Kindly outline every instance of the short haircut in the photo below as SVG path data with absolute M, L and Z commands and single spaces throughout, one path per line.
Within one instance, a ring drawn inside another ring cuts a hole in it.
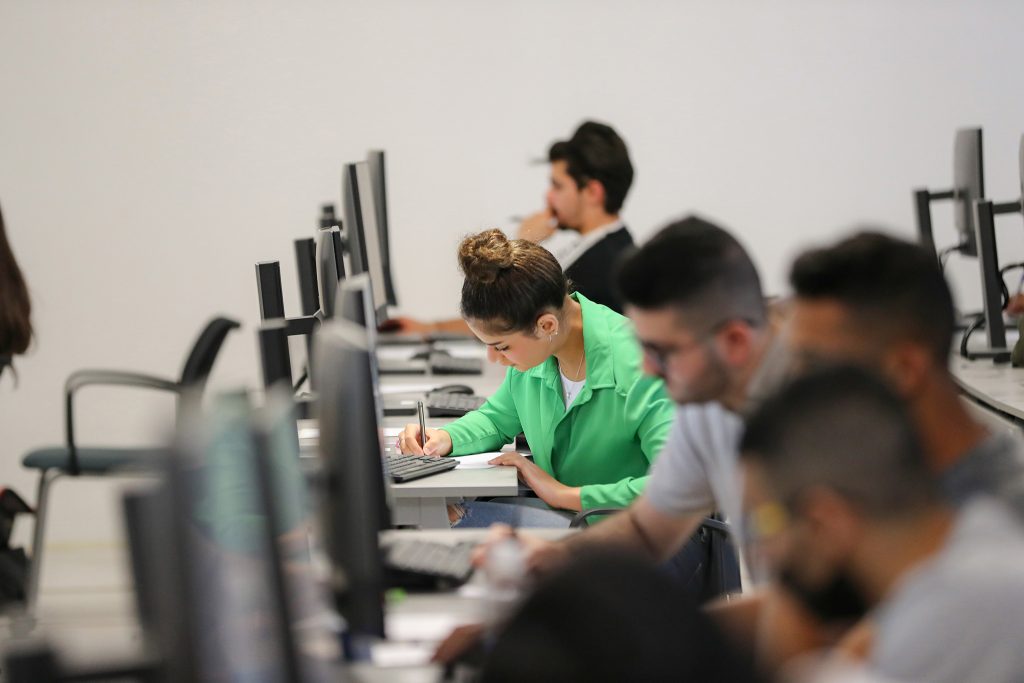
M 822 486 L 834 491 L 852 503 L 867 516 L 879 519 L 896 517 L 922 509 L 940 499 L 937 483 L 929 469 L 916 428 L 905 404 L 878 376 L 864 368 L 848 365 L 836 365 L 817 369 L 795 379 L 766 401 L 749 417 L 741 444 L 742 458 L 761 463 L 773 489 L 783 503 L 793 504 L 802 492 L 811 487 Z
M 675 306 L 688 324 L 695 326 L 710 326 L 729 319 L 743 319 L 755 326 L 763 325 L 768 317 L 757 270 L 743 246 L 726 230 L 698 217 L 689 216 L 667 226 L 639 248 L 630 253 L 619 266 L 617 283 L 624 300 L 631 305 L 646 310 Z
M 566 683 L 604 681 L 726 681 L 744 683 L 763 680 L 754 668 L 752 654 L 735 648 L 709 616 L 700 610 L 685 589 L 660 569 L 630 554 L 608 550 L 578 554 L 567 566 L 541 581 L 506 623 L 485 660 L 479 681 L 493 683 L 546 680 Z
M 464 317 L 479 320 L 492 329 L 502 332 L 532 331 L 537 320 L 543 313 L 562 311 L 569 288 L 569 282 L 555 257 L 544 248 L 530 241 L 521 239 L 509 240 L 499 229 L 490 229 L 465 238 L 459 246 L 459 265 L 465 277 L 461 297 L 461 312 Z
M 913 340 L 927 347 L 940 367 L 946 368 L 955 328 L 954 305 L 949 287 L 933 254 L 918 245 L 875 231 L 860 232 L 829 247 L 810 250 L 798 257 L 791 270 L 790 281 L 797 297 L 812 300 L 834 300 L 849 310 L 855 319 L 858 334 L 875 336 L 882 344 L 898 340 Z
M 633 181 L 634 171 L 625 143 L 610 125 L 587 120 L 577 128 L 570 139 L 553 143 L 549 150 L 549 162 L 566 161 L 567 172 L 581 189 L 590 180 L 598 180 L 605 189 L 604 210 L 613 215 L 620 211 Z

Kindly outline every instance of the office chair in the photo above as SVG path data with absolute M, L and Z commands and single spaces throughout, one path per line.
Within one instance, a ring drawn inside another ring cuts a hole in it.
M 672 576 L 701 604 L 720 596 L 741 591 L 741 584 L 738 555 L 730 525 L 715 515 L 704 518 L 695 534 L 669 559 L 661 565 Z M 579 512 L 570 523 L 570 528 L 578 528 L 590 524 L 591 517 L 619 512 L 620 508 L 594 508 Z
M 62 475 L 79 476 L 84 475 L 103 476 L 130 466 L 143 464 L 165 450 L 161 448 L 81 447 L 75 442 L 74 407 L 75 395 L 82 388 L 96 385 L 119 386 L 153 389 L 172 392 L 177 395 L 179 408 L 183 394 L 201 392 L 227 334 L 241 325 L 236 321 L 218 316 L 207 323 L 189 353 L 178 381 L 128 371 L 90 369 L 77 371 L 70 375 L 65 383 L 66 445 L 33 450 L 23 458 L 22 466 L 40 471 L 36 507 L 36 517 L 33 538 L 31 563 L 27 591 L 29 609 L 34 608 L 38 593 L 44 544 L 43 542 L 49 491 L 53 482 Z

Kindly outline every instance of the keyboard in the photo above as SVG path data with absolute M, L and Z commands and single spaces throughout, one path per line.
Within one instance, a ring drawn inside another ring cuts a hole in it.
M 472 574 L 471 554 L 476 542 L 463 542 L 451 544 L 407 538 L 393 540 L 384 547 L 384 564 L 392 575 L 393 583 L 400 584 L 411 584 L 423 579 L 457 585 L 464 583 Z
M 402 483 L 453 469 L 459 464 L 455 459 L 410 455 L 387 455 L 388 472 L 395 483 Z
M 429 354 L 428 362 L 430 370 L 433 374 L 460 374 L 464 375 L 473 374 L 478 375 L 483 373 L 483 363 L 481 359 L 477 358 L 464 358 L 454 357 L 447 353 L 442 351 L 434 351 Z
M 444 392 L 432 392 L 427 394 L 425 404 L 429 417 L 459 417 L 479 408 L 487 401 L 487 397 L 475 395 L 460 394 Z

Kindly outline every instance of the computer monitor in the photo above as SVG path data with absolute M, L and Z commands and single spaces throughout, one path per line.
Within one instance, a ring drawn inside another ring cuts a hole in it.
M 331 585 L 340 611 L 354 636 L 384 637 L 383 593 L 384 589 L 382 561 L 378 544 L 378 532 L 390 526 L 386 497 L 382 436 L 375 404 L 371 354 L 367 341 L 366 329 L 339 318 L 322 327 L 317 336 L 316 363 L 319 390 L 321 478 L 320 504 L 324 546 L 331 563 Z
M 378 217 L 377 225 L 379 233 L 383 263 L 383 271 L 387 305 L 392 306 L 397 306 L 397 300 L 392 275 L 392 262 L 390 248 L 390 234 L 385 154 L 384 150 L 370 150 L 367 155 L 367 163 L 369 168 Z
M 317 238 L 317 260 L 319 272 L 318 284 L 321 308 L 321 312 L 324 318 L 328 319 L 333 316 L 336 291 L 338 283 L 345 277 L 344 253 L 342 237 L 340 229 L 336 227 L 320 229 Z
M 148 640 L 159 653 L 166 680 L 301 680 L 289 619 L 289 601 L 281 589 L 284 585 L 266 481 L 251 427 L 249 403 L 243 393 L 218 397 L 203 416 L 197 400 L 190 398 L 184 403 L 178 437 L 163 462 L 163 482 L 145 498 L 127 506 L 126 512 L 144 514 L 129 537 L 132 544 L 133 568 L 137 575 L 136 590 L 151 593 L 139 596 L 140 612 L 150 614 L 144 624 L 151 629 Z
M 968 257 L 978 257 L 978 251 L 974 203 L 984 198 L 982 146 L 982 132 L 980 128 L 965 128 L 957 131 L 954 138 L 953 172 L 953 188 L 937 191 L 921 188 L 914 191 L 919 240 L 923 246 L 937 252 L 937 257 L 941 266 L 947 253 L 957 251 Z M 957 234 L 957 244 L 937 251 L 933 233 L 931 211 L 932 201 L 952 200 L 954 208 L 954 224 Z
M 375 315 L 377 325 L 387 318 L 387 298 L 384 281 L 383 261 L 377 225 L 377 213 L 368 164 L 364 161 L 345 165 L 343 173 L 343 190 L 346 224 L 346 231 L 353 274 L 365 272 L 369 274 L 376 306 Z
M 985 198 L 983 171 L 982 132 L 980 128 L 958 130 L 955 137 L 954 150 L 954 186 L 953 190 L 954 222 L 959 238 L 959 252 L 967 256 L 978 257 L 977 247 L 974 202 Z
M 376 339 L 377 333 L 371 312 L 375 310 L 371 284 L 368 276 L 364 273 L 347 278 L 339 285 L 338 304 L 340 317 L 364 329 L 370 357 L 372 384 L 378 413 L 378 421 L 382 423 L 383 414 L 379 380 L 380 375 L 376 352 Z

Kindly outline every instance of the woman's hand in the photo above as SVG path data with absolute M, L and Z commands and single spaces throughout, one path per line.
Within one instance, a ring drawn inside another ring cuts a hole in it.
M 420 442 L 420 428 L 418 424 L 408 424 L 399 435 L 396 444 L 401 453 L 406 454 L 440 457 L 450 454 L 453 449 L 451 437 L 446 431 L 439 429 L 426 429 L 427 441 L 422 448 Z
M 519 479 L 532 489 L 544 502 L 554 508 L 578 511 L 581 509 L 580 488 L 567 486 L 561 483 L 530 460 L 517 452 L 509 452 L 501 455 L 488 462 L 493 465 L 517 467 Z

